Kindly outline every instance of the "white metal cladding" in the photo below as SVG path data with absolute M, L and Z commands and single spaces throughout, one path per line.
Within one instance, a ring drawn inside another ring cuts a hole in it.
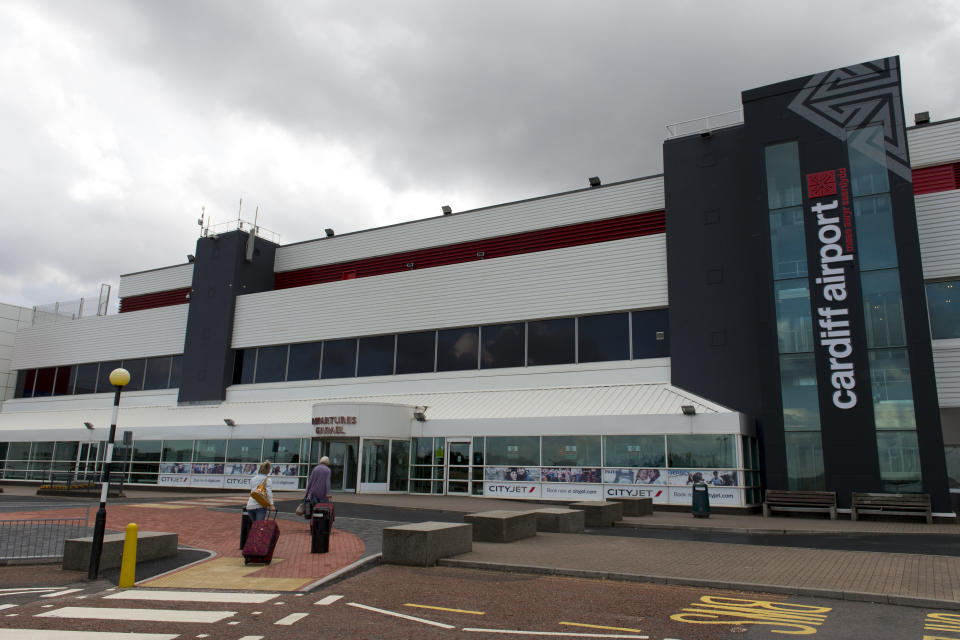
M 437 217 L 341 236 L 336 236 L 278 248 L 275 260 L 275 271 L 279 272 L 424 248 L 463 242 L 621 216 L 641 212 L 662 210 L 664 206 L 663 182 L 662 175 L 647 179 L 461 213 Z
M 924 278 L 928 279 L 960 276 L 960 198 L 960 189 L 942 192 L 919 195 L 915 197 L 918 227 Z
M 914 168 L 955 162 L 960 160 L 960 119 L 949 122 L 925 126 L 908 130 L 907 135 L 911 163 Z
M 960 407 L 960 339 L 933 341 L 933 354 L 939 401 L 941 407 Z
M 122 298 L 189 287 L 192 285 L 193 271 L 193 263 L 179 265 L 130 274 L 122 275 L 119 282 L 118 297 Z
M 236 348 L 464 326 L 662 306 L 668 305 L 665 236 L 659 234 L 608 242 L 431 268 L 239 296 L 237 300 L 232 346 Z
M 176 354 L 183 353 L 188 305 L 178 305 L 114 315 L 94 317 L 24 328 L 18 332 L 12 365 L 16 369 L 53 366 L 110 360 Z

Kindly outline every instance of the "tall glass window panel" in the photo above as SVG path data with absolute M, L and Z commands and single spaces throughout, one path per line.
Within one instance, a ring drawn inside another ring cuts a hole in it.
M 148 390 L 159 389 L 166 389 L 169 383 L 171 360 L 170 356 L 150 358 L 146 362 L 144 382 L 144 389 Z
M 664 467 L 666 463 L 665 450 L 665 440 L 663 436 L 625 435 L 627 436 L 607 436 L 603 437 L 604 445 L 604 467 Z
M 540 438 L 536 436 L 508 436 L 504 437 L 486 437 L 485 465 L 502 466 L 517 466 L 526 465 L 539 466 L 540 446 Z
M 803 279 L 779 281 L 774 283 L 778 341 L 780 353 L 813 352 L 813 334 L 810 305 L 809 288 L 807 280 Z
M 889 192 L 889 186 L 886 163 L 885 141 L 882 126 L 872 126 L 866 128 L 847 132 L 847 148 L 850 161 L 851 173 L 851 184 L 853 195 L 858 196 Z
M 116 361 L 100 362 L 97 384 L 97 393 L 111 393 L 115 391 L 114 387 L 109 381 L 109 376 L 111 372 L 122 365 L 122 361 Z
M 816 370 L 814 356 L 810 354 L 792 354 L 780 356 L 780 372 L 784 425 L 785 430 L 820 430 L 819 403 Z
M 387 483 L 388 451 L 389 440 L 373 439 L 365 439 L 362 444 L 362 477 L 361 482 L 368 483 Z
M 882 490 L 886 492 L 901 493 L 922 492 L 922 486 L 921 471 L 917 435 L 916 431 L 877 431 L 877 442 Z
M 863 271 L 896 267 L 898 263 L 892 215 L 892 208 L 889 195 L 883 195 L 855 198 L 853 207 L 855 219 L 859 268 Z
M 56 374 L 56 367 L 46 367 L 37 370 L 36 380 L 33 397 L 43 397 L 52 396 L 53 392 Z
M 578 362 L 589 362 L 627 360 L 630 358 L 629 317 L 627 313 L 616 313 L 581 317 L 577 319 L 578 326 L 577 330 Z
M 197 440 L 195 442 L 193 460 L 195 462 L 225 462 L 227 440 Z
M 960 446 L 954 445 L 949 445 L 944 447 L 949 487 L 951 489 L 960 489 Z M 0 453 L 2 453 L 2 444 L 0 444 Z
M 71 394 L 73 389 L 75 376 L 75 367 L 70 366 L 57 367 L 56 377 L 53 394 L 57 396 Z
M 255 382 L 260 383 L 280 382 L 285 379 L 287 359 L 288 345 L 281 345 L 277 346 L 260 347 L 258 351 L 256 369 Z
M 469 370 L 478 368 L 478 354 L 479 332 L 478 326 L 465 328 L 441 330 L 437 332 L 437 371 Z
M 239 463 L 259 463 L 263 458 L 261 457 L 263 440 L 259 439 L 233 439 L 228 442 L 226 462 Z
M 17 378 L 15 390 L 15 397 L 17 398 L 32 397 L 32 392 L 35 380 L 36 371 L 34 368 L 29 370 L 19 370 L 17 373 Z
M 77 454 L 79 447 L 79 443 L 74 441 L 59 441 L 55 443 L 53 455 L 53 459 L 57 461 L 76 462 Z
M 915 429 L 916 425 L 908 356 L 906 349 L 885 349 L 868 351 L 875 420 L 876 429 Z
M 122 367 L 130 373 L 130 382 L 124 387 L 124 391 L 129 391 L 142 390 L 143 386 L 146 361 L 145 359 L 123 360 Z
M 255 367 L 257 352 L 257 348 L 250 348 L 244 350 L 238 351 L 235 360 L 235 367 L 233 379 L 234 384 L 252 384 L 254 381 Z
M 601 436 L 543 436 L 541 440 L 541 458 L 543 466 L 597 467 L 601 466 Z
M 770 212 L 771 244 L 774 280 L 803 277 L 807 276 L 807 264 L 803 217 L 803 211 L 801 207 L 793 207 Z
M 391 458 L 389 491 L 408 491 L 408 475 L 410 452 L 410 445 L 409 441 L 397 440 L 390 441 L 390 454 Z
M 821 432 L 806 432 L 794 431 L 785 433 L 785 443 L 787 458 L 788 487 L 790 490 L 821 491 L 826 490 L 823 460 Z
M 4 478 L 10 479 L 22 479 L 26 477 L 27 468 L 31 445 L 29 442 L 15 442 L 9 444 Z
M 960 338 L 960 280 L 947 282 L 930 283 L 926 285 L 927 297 L 932 339 L 953 339 Z
M 175 355 L 171 357 L 171 364 L 169 388 L 179 388 L 181 380 L 182 364 L 182 355 Z
M 321 378 L 326 379 L 354 377 L 356 368 L 356 355 L 357 341 L 354 337 L 349 339 L 332 340 L 324 342 L 323 359 L 321 370 Z
M 134 445 L 132 458 L 134 462 L 151 462 L 156 463 L 160 461 L 161 457 L 161 440 L 145 440 L 141 441 L 137 440 Z
M 481 369 L 524 366 L 525 339 L 523 323 L 513 323 L 509 324 L 484 326 L 480 328 L 481 334 Z
M 359 343 L 358 364 L 357 375 L 362 377 L 371 376 L 392 375 L 394 371 L 394 365 L 396 342 L 395 334 L 360 338 Z
M 783 144 L 768 146 L 765 151 L 768 203 L 768 209 L 778 209 L 788 207 L 798 206 L 802 204 L 802 198 L 798 148 L 797 141 Z
M 670 356 L 669 331 L 669 310 L 664 308 L 632 312 L 632 350 L 634 359 L 665 357 Z
M 569 364 L 574 362 L 575 354 L 575 323 L 574 318 L 559 318 L 527 322 L 528 341 L 527 366 L 562 364 Z
M 301 461 L 300 454 L 300 444 L 299 439 L 289 439 L 283 439 L 265 440 L 263 444 L 263 449 L 262 456 L 264 460 L 270 460 L 274 463 L 298 463 Z
M 290 345 L 287 377 L 287 381 L 312 380 L 317 380 L 320 376 L 323 342 L 294 344 Z
M 736 468 L 735 435 L 667 435 L 668 465 L 674 468 Z
M 413 438 L 414 464 L 421 465 L 428 465 L 432 464 L 433 454 L 433 439 L 428 437 L 428 438 Z
M 430 372 L 434 371 L 436 336 L 436 331 L 399 334 L 397 338 L 397 354 L 396 371 L 397 375 Z
M 899 276 L 897 269 L 886 270 L 861 273 L 861 281 L 868 348 L 872 348 L 902 346 L 906 344 Z
M 163 440 L 163 446 L 162 461 L 167 462 L 190 462 L 192 457 L 193 444 L 193 440 Z

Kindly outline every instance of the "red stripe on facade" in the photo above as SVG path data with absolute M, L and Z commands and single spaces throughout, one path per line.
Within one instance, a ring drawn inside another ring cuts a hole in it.
M 960 188 L 960 162 L 950 164 L 919 168 L 912 171 L 914 190 L 914 194 L 918 195 L 957 189 Z
M 414 269 L 419 269 L 549 250 L 661 233 L 665 233 L 665 216 L 663 210 L 528 232 L 363 259 L 275 273 L 275 289 L 289 288 L 353 278 L 374 276 Z
M 189 294 L 192 289 L 188 288 L 177 289 L 134 296 L 128 296 L 120 299 L 120 313 L 129 312 L 182 304 L 189 302 Z

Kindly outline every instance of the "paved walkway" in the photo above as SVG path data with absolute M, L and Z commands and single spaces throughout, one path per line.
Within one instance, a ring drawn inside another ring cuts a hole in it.
M 474 543 L 472 552 L 442 562 L 446 564 L 492 569 L 524 571 L 834 597 L 960 609 L 960 557 L 920 555 L 903 548 L 903 553 L 879 553 L 582 534 L 539 534 L 533 538 L 509 544 Z M 328 554 L 310 554 L 308 526 L 304 520 L 280 517 L 281 536 L 273 564 L 268 567 L 244 567 L 238 547 L 239 510 L 246 498 L 238 494 L 204 494 L 129 490 L 127 501 L 108 504 L 108 528 L 122 530 L 128 522 L 136 522 L 142 530 L 178 531 L 181 543 L 215 551 L 217 557 L 145 582 L 153 587 L 301 590 L 353 564 L 367 552 L 362 538 L 347 531 L 347 525 L 336 527 Z M 774 517 L 711 514 L 710 518 L 693 518 L 689 513 L 657 511 L 653 516 L 625 519 L 619 526 L 745 532 L 822 533 L 894 533 L 955 535 L 960 545 L 960 526 L 953 524 L 926 525 L 922 522 L 852 521 L 843 519 Z M 526 510 L 538 505 L 527 502 L 443 496 L 338 494 L 334 502 L 465 513 L 495 509 Z M 44 517 L 38 512 L 0 513 L 0 518 Z M 300 493 L 277 493 L 277 501 L 299 499 Z M 210 509 L 222 505 L 235 506 L 237 511 Z M 20 487 L 7 487 L 7 495 L 20 493 Z

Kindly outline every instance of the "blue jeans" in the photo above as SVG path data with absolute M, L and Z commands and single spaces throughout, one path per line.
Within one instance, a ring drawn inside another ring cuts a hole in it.
M 248 510 L 248 514 L 252 521 L 264 520 L 266 519 L 267 509 L 265 508 L 258 508 L 256 509 Z

